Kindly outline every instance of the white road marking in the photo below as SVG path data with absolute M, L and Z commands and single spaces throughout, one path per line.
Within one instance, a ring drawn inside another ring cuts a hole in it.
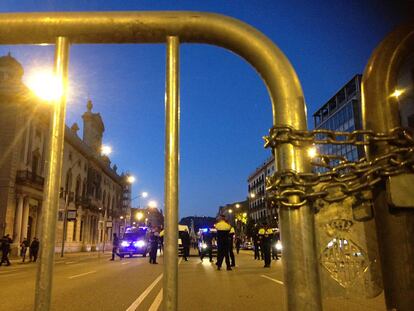
M 97 270 L 94 270 L 84 273 L 68 277 L 70 279 L 72 279 L 84 276 L 90 274 L 97 272 L 95 271 Z
M 66 262 L 65 264 L 69 264 L 76 263 L 76 261 L 68 261 L 70 262 Z
M 163 290 L 161 287 L 161 289 L 157 295 L 155 299 L 148 310 L 149 311 L 157 311 L 159 308 L 162 302 L 163 298 Z
M 126 311 L 135 311 L 139 305 L 140 305 L 153 289 L 162 278 L 164 274 L 160 274 L 154 281 L 154 282 L 149 285 L 146 289 L 131 305 Z M 151 305 L 149 311 L 157 311 L 162 301 L 163 295 L 163 291 L 162 287 L 160 291 L 157 295 L 155 299 Z M 178 261 L 178 265 L 182 262 L 182 258 L 180 257 Z
M 261 277 L 268 279 L 274 282 L 279 284 L 283 285 L 285 284 L 281 281 L 276 279 L 274 279 L 265 275 L 261 275 Z
M 121 265 L 124 265 L 132 263 L 130 262 L 125 262 L 121 263 Z
M 131 306 L 126 309 L 126 311 L 135 311 L 137 308 L 143 301 L 157 284 L 162 278 L 164 274 L 160 274 L 154 281 L 154 282 L 149 285 L 145 290 L 131 305 Z

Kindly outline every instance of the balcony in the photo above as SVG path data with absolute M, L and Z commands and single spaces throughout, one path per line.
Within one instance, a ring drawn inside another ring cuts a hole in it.
M 44 178 L 38 175 L 27 170 L 20 170 L 22 171 L 17 171 L 16 178 L 16 183 L 21 185 L 25 185 L 36 189 L 41 191 L 43 190 L 44 182 Z

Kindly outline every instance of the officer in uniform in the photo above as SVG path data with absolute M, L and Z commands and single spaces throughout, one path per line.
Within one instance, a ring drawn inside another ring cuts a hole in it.
M 223 260 L 225 257 L 226 267 L 227 265 L 227 270 L 232 270 L 230 265 L 229 252 L 229 233 L 231 228 L 230 224 L 226 222 L 225 217 L 224 215 L 220 215 L 220 219 L 215 225 L 216 230 L 217 228 L 217 246 L 218 250 L 217 263 L 218 270 L 220 270 L 222 265 Z
M 263 248 L 264 262 L 264 267 L 266 268 L 270 268 L 271 258 L 271 245 L 273 234 L 273 233 L 272 229 L 268 228 L 268 227 L 267 223 L 264 223 L 262 228 L 258 231 L 260 242 L 261 240 L 261 247 Z
M 235 267 L 235 258 L 233 250 L 233 244 L 235 233 L 235 231 L 233 227 L 232 226 L 229 232 L 229 246 L 228 244 L 229 250 L 229 254 L 231 265 L 231 267 Z

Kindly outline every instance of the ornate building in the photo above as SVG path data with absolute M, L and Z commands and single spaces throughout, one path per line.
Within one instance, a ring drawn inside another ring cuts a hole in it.
M 259 224 L 266 222 L 272 226 L 278 227 L 278 214 L 276 208 L 271 206 L 270 203 L 266 199 L 266 177 L 274 175 L 275 169 L 275 161 L 273 156 L 271 156 L 248 177 L 248 193 L 249 217 L 254 223 Z
M 22 82 L 23 67 L 10 55 L 0 57 L 0 235 L 9 234 L 13 239 L 13 249 L 17 248 L 24 237 L 30 239 L 41 234 L 41 218 L 43 206 L 43 190 L 47 169 L 47 155 L 51 107 L 37 99 L 33 95 Z M 83 115 L 83 139 L 78 136 L 79 127 L 76 123 L 65 129 L 65 137 L 57 233 L 56 252 L 61 249 L 62 243 L 65 239 L 65 251 L 85 251 L 101 249 L 114 233 L 123 232 L 124 220 L 129 211 L 131 186 L 127 182 L 127 175 L 117 173 L 116 165 L 112 166 L 109 158 L 100 154 L 104 129 L 104 123 L 99 113 L 92 112 L 93 106 L 90 99 L 87 104 L 87 110 Z

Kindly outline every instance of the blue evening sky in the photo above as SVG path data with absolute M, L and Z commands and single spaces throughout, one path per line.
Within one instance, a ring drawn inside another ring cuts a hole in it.
M 270 101 L 265 86 L 251 66 L 231 52 L 213 46 L 182 44 L 181 49 L 181 99 L 180 216 L 199 215 L 215 215 L 219 206 L 247 198 L 247 177 L 271 154 L 263 148 L 262 137 L 272 125 Z M 372 51 L 385 35 L 402 21 L 391 6 L 379 1 L 289 1 L 240 0 L 216 1 L 200 0 L 186 1 L 150 0 L 26 1 L 0 0 L 0 12 L 61 11 L 81 11 L 186 10 L 215 12 L 235 17 L 257 28 L 273 40 L 287 56 L 295 68 L 303 88 L 308 109 L 309 126 L 312 127 L 312 114 L 352 77 L 362 72 Z M 70 77 L 71 93 L 68 102 L 67 125 L 77 121 L 81 128 L 81 114 L 85 111 L 86 100 L 90 97 L 94 104 L 94 112 L 100 112 L 105 123 L 104 141 L 115 149 L 110 159 L 123 171 L 128 170 L 138 178 L 133 188 L 133 196 L 146 190 L 162 206 L 164 182 L 164 123 L 165 45 L 155 45 L 76 45 L 71 47 Z M 53 62 L 53 47 L 27 46 L 0 46 L 0 56 L 10 51 L 23 65 L 26 72 L 38 66 L 51 66 Z

